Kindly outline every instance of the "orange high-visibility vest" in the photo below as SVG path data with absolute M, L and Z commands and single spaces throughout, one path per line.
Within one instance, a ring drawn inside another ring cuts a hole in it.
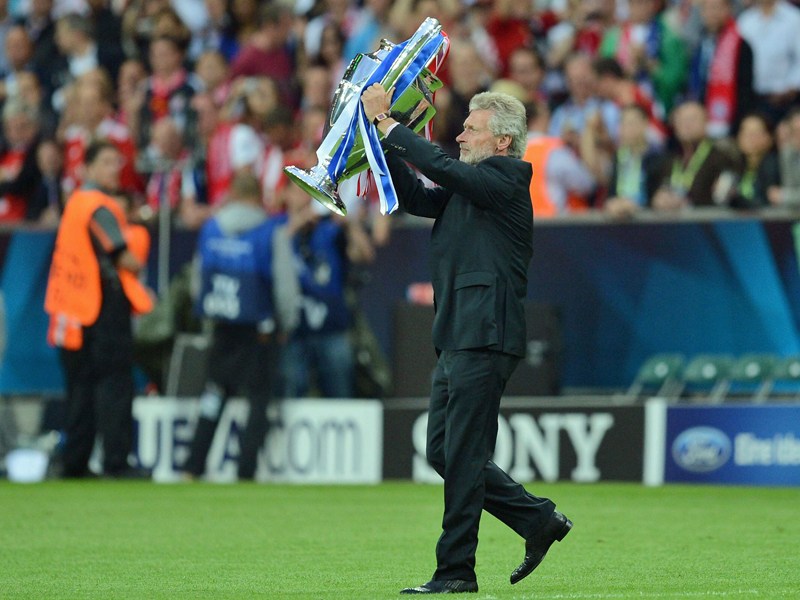
M 100 268 L 89 231 L 89 225 L 93 214 L 98 208 L 105 207 L 114 215 L 128 243 L 129 229 L 123 210 L 115 201 L 98 190 L 80 190 L 73 193 L 68 201 L 58 230 L 45 299 L 45 310 L 50 316 L 50 327 L 48 331 L 48 342 L 52 345 L 74 350 L 82 346 L 82 327 L 91 326 L 97 319 L 102 303 Z M 118 268 L 117 271 L 124 291 L 135 314 L 143 314 L 153 309 L 153 301 L 145 286 L 140 282 L 134 273 Z M 141 261 L 141 242 L 137 242 L 138 246 L 137 256 Z
M 523 159 L 532 164 L 533 174 L 530 185 L 530 189 L 534 218 L 546 218 L 556 216 L 558 208 L 549 196 L 547 185 L 546 167 L 549 157 L 554 150 L 564 147 L 564 142 L 560 138 L 543 136 L 531 139 L 528 143 Z M 567 199 L 567 209 L 571 212 L 576 212 L 588 209 L 585 200 L 570 193 Z
M 141 225 L 130 223 L 123 230 L 123 234 L 127 244 L 128 249 L 141 264 L 145 265 L 148 259 L 151 239 L 147 228 Z

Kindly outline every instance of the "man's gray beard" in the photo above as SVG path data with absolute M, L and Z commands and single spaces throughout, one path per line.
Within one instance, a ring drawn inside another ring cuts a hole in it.
M 493 152 L 486 151 L 482 154 L 477 154 L 473 152 L 467 157 L 464 157 L 463 151 L 461 154 L 459 159 L 467 164 L 474 165 L 490 157 L 494 156 Z

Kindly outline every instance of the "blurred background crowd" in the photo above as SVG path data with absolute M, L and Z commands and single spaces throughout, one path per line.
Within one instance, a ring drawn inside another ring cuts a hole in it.
M 0 0 L 0 101 L 2 105 L 2 148 L 0 152 L 0 223 L 56 223 L 66 197 L 81 184 L 82 155 L 91 140 L 106 139 L 118 147 L 124 158 L 122 184 L 136 218 L 147 221 L 162 207 L 169 207 L 178 226 L 196 230 L 223 201 L 235 174 L 247 170 L 260 178 L 263 204 L 270 214 L 285 210 L 283 165 L 313 166 L 336 85 L 354 54 L 375 51 L 382 37 L 397 42 L 409 38 L 426 16 L 439 18 L 452 43 L 440 75 L 446 86 L 435 97 L 434 139 L 451 155 L 472 94 L 492 88 L 519 97 L 528 106 L 530 139 L 526 158 L 534 164 L 534 204 L 539 217 L 599 209 L 620 218 L 644 208 L 663 210 L 709 205 L 753 208 L 800 203 L 800 38 L 800 9 L 785 0 L 462 0 Z M 377 199 L 369 197 L 354 213 L 373 224 Z M 385 227 L 375 227 L 375 242 L 385 239 Z
M 360 280 L 394 227 L 412 217 L 380 215 L 375 188 L 348 200 L 348 217 L 336 217 L 285 178 L 285 165 L 314 166 L 338 85 L 354 55 L 376 51 L 382 38 L 398 43 L 410 37 L 427 16 L 439 19 L 450 40 L 449 54 L 437 74 L 446 85 L 436 92 L 432 139 L 454 157 L 471 96 L 488 89 L 515 95 L 527 106 L 528 140 L 524 158 L 534 165 L 531 193 L 536 219 L 594 213 L 617 221 L 648 211 L 676 212 L 701 207 L 736 210 L 800 209 L 800 8 L 785 0 L 0 0 L 0 229 L 26 225 L 54 229 L 71 194 L 87 182 L 86 151 L 103 141 L 114 146 L 120 158 L 119 197 L 131 221 L 144 223 L 154 231 L 183 230 L 209 265 L 220 236 L 246 236 L 269 220 L 276 253 L 268 274 L 253 271 L 274 287 L 276 313 L 286 306 L 280 327 L 246 330 L 281 346 L 279 375 L 271 387 L 276 396 L 385 397 L 391 384 L 390 368 L 356 299 Z M 186 269 L 168 285 L 159 285 L 156 309 L 137 323 L 137 360 L 157 392 L 168 387 L 164 370 L 176 333 L 200 331 L 198 322 L 179 322 L 177 315 L 190 314 L 196 283 Z M 220 321 L 230 320 L 228 296 L 239 288 L 205 276 L 199 314 Z M 222 381 L 210 381 L 194 395 L 203 394 L 209 436 L 230 391 Z M 430 284 L 420 283 L 408 287 L 407 300 L 417 304 L 432 304 Z M 198 476 L 207 447 L 195 450 Z M 245 334 L 233 327 L 235 348 Z

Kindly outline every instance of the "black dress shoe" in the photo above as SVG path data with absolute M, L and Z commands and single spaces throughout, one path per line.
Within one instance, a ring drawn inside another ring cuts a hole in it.
M 510 579 L 511 584 L 515 584 L 530 574 L 542 561 L 553 542 L 562 540 L 571 530 L 573 524 L 565 515 L 555 510 L 550 519 L 541 531 L 534 536 L 526 540 L 524 561 L 512 572 Z
M 477 582 L 473 581 L 459 580 L 433 580 L 420 586 L 401 590 L 400 594 L 433 594 L 456 593 L 474 593 L 478 592 L 478 587 Z

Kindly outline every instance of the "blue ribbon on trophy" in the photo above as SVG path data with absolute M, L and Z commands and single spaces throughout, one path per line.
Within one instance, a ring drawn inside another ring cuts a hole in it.
M 397 196 L 390 176 L 380 142 L 380 135 L 375 126 L 367 121 L 360 99 L 363 90 L 374 83 L 380 83 L 387 89 L 394 87 L 392 110 L 398 121 L 417 131 L 428 125 L 435 112 L 432 103 L 432 93 L 442 85 L 435 75 L 447 51 L 448 41 L 437 20 L 429 18 L 425 20 L 414 35 L 403 43 L 394 45 L 384 39 L 379 50 L 370 55 L 359 54 L 354 58 L 336 92 L 329 120 L 329 128 L 317 152 L 318 164 L 308 171 L 291 166 L 284 170 L 294 182 L 333 211 L 345 215 L 347 209 L 338 194 L 338 182 L 368 168 L 372 171 L 377 184 L 382 214 L 392 213 L 398 206 Z

